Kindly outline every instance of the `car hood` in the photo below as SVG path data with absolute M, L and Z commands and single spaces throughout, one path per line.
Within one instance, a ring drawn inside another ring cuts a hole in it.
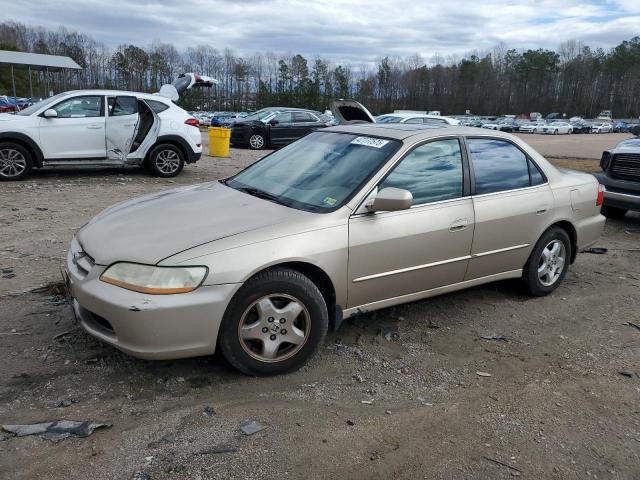
M 83 248 L 97 264 L 108 265 L 117 261 L 126 261 L 149 264 L 155 264 L 170 256 L 197 246 L 227 237 L 277 224 L 308 213 L 273 203 L 230 188 L 216 181 L 204 184 L 168 190 L 140 197 L 112 206 L 96 216 L 79 231 L 77 237 Z
M 11 121 L 15 123 L 15 122 L 24 121 L 25 118 L 28 118 L 28 116 L 11 114 L 7 113 L 0 113 L 0 121 Z

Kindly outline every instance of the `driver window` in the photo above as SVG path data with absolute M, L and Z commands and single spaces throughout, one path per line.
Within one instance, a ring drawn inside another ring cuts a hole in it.
M 410 124 L 422 124 L 423 122 L 422 118 L 410 118 L 412 119 L 408 119 L 405 123 Z
M 52 108 L 58 113 L 57 118 L 75 118 L 98 117 L 103 116 L 101 105 L 102 100 L 102 96 L 83 96 L 79 97 L 75 97 L 61 102 Z
M 446 140 L 434 141 L 417 147 L 403 159 L 383 181 L 378 188 L 380 190 L 387 187 L 401 188 L 411 192 L 414 198 L 413 205 L 417 205 L 463 197 L 463 165 L 460 145 L 458 139 L 448 139 Z

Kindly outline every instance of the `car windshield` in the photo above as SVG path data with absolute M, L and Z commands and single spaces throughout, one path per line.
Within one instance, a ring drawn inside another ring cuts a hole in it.
M 388 115 L 385 115 L 381 116 L 376 119 L 376 123 L 399 123 L 402 121 L 403 117 Z
M 630 139 L 622 142 L 617 145 L 617 147 L 633 147 L 640 148 L 640 139 Z
M 65 96 L 66 96 L 66 93 L 63 93 L 47 98 L 32 105 L 24 109 L 17 113 L 19 115 L 24 115 L 28 116 L 34 113 L 43 107 L 53 103 Z
M 224 181 L 226 185 L 253 195 L 298 209 L 317 212 L 330 211 L 341 206 L 352 197 L 367 179 L 384 164 L 401 147 L 401 141 L 333 132 L 315 132 L 273 153 L 234 176 Z
M 274 113 L 276 113 L 277 112 L 271 109 L 262 109 L 244 117 L 244 120 L 261 120 L 270 115 Z

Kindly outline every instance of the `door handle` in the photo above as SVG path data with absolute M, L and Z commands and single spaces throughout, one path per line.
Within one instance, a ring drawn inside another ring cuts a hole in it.
M 450 226 L 449 231 L 452 232 L 462 231 L 465 230 L 468 226 L 468 220 L 466 219 L 461 219 L 457 220 Z
M 541 215 L 545 214 L 548 210 L 547 208 L 541 208 L 536 211 L 536 215 Z
M 102 127 L 102 125 L 98 124 L 96 125 L 91 125 L 87 126 L 87 129 L 101 129 Z

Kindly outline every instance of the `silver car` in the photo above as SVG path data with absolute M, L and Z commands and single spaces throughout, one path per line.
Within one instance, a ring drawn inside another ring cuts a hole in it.
M 335 110 L 342 125 L 317 131 L 267 156 L 231 178 L 152 194 L 108 208 L 82 227 L 72 242 L 66 265 L 68 285 L 76 315 L 85 329 L 92 335 L 132 355 L 152 360 L 213 354 L 218 346 L 230 363 L 247 375 L 280 374 L 301 367 L 322 342 L 326 332 L 350 316 L 499 280 L 521 278 L 532 296 L 548 295 L 559 286 L 578 251 L 594 243 L 602 232 L 605 218 L 600 213 L 602 190 L 593 175 L 557 169 L 524 142 L 509 134 L 463 127 L 365 124 L 369 113 L 343 101 Z

